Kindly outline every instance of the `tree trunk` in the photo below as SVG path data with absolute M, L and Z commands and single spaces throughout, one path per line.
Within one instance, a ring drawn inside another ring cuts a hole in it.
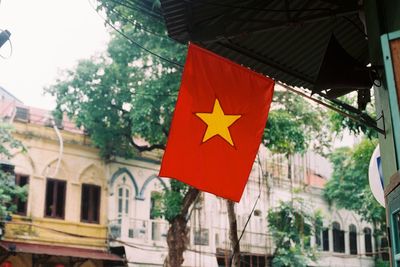
M 288 179 L 292 181 L 293 177 L 292 176 L 292 165 L 291 154 L 287 154 L 286 156 L 288 164 L 287 173 L 288 171 L 287 175 Z
M 379 247 L 379 237 L 377 224 L 375 220 L 373 222 L 373 235 L 374 245 L 375 251 L 373 251 L 374 260 L 375 262 L 379 259 L 380 255 L 380 253 L 378 253 Z
M 237 229 L 237 225 L 236 214 L 234 208 L 235 203 L 233 201 L 227 200 L 227 207 L 229 223 L 229 237 L 231 242 L 232 248 L 232 252 L 233 254 L 231 266 L 234 267 L 240 267 L 240 246 L 238 238 Z
M 291 154 L 287 154 L 286 157 L 287 157 L 288 165 L 288 177 L 290 184 L 291 201 L 293 201 L 294 196 L 293 195 L 293 183 L 294 177 L 292 175 L 292 156 Z
M 184 261 L 183 254 L 186 249 L 189 242 L 188 234 L 189 230 L 187 227 L 187 219 L 189 208 L 194 202 L 197 198 L 200 193 L 201 192 L 197 189 L 191 187 L 184 197 L 180 214 L 173 219 L 170 223 L 170 226 L 167 235 L 168 255 L 165 259 L 164 263 L 164 267 L 180 267 Z

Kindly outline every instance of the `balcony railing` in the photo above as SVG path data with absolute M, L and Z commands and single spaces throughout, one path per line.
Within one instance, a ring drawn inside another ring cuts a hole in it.
M 266 233 L 252 232 L 246 231 L 243 235 L 240 241 L 240 248 L 242 252 L 257 253 L 268 254 L 272 253 L 273 248 L 273 244 L 272 237 Z M 214 228 L 215 236 L 215 244 L 216 248 L 227 249 L 229 250 L 231 247 L 231 243 L 229 239 L 229 229 L 221 228 Z M 241 234 L 241 231 L 238 231 L 238 238 Z
M 109 235 L 111 239 L 134 240 L 140 240 L 146 242 L 154 241 L 158 241 L 164 243 L 166 242 L 166 237 L 169 226 L 167 222 L 163 221 L 155 220 L 129 219 L 125 219 L 122 218 L 109 221 Z
M 121 219 L 109 221 L 109 235 L 111 239 L 117 239 L 125 241 L 130 241 L 140 243 L 154 244 L 155 243 L 159 246 L 167 246 L 166 242 L 166 238 L 169 226 L 168 222 L 157 220 L 127 219 Z M 218 248 L 228 250 L 231 248 L 231 243 L 229 239 L 229 229 L 221 228 L 200 228 L 202 229 L 193 228 L 191 232 L 191 245 L 200 245 L 214 248 L 214 243 L 217 250 Z M 267 254 L 271 254 L 273 251 L 273 242 L 271 236 L 265 233 L 254 232 L 246 231 L 243 236 L 240 242 L 241 251 L 250 253 Z M 238 231 L 238 236 L 241 236 L 241 231 Z

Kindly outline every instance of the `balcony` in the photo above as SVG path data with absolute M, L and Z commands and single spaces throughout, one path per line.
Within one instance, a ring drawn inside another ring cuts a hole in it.
M 166 238 L 169 227 L 169 225 L 166 221 L 154 220 L 130 219 L 117 219 L 109 221 L 108 234 L 111 241 L 119 240 L 125 242 L 130 242 L 138 244 L 144 244 L 162 247 L 167 247 Z M 214 249 L 214 241 L 215 243 L 215 249 L 230 250 L 231 248 L 231 243 L 229 239 L 229 230 L 224 228 L 194 228 L 189 232 L 192 236 L 190 245 L 195 246 L 199 245 Z M 272 254 L 274 246 L 271 236 L 265 233 L 246 231 L 243 236 L 240 242 L 240 247 L 242 252 L 266 255 Z M 240 236 L 241 232 L 239 229 L 238 236 Z
M 4 241 L 22 242 L 59 245 L 64 246 L 87 246 L 93 248 L 105 248 L 104 241 L 106 237 L 107 230 L 106 226 L 97 224 L 91 224 L 74 222 L 49 218 L 34 218 L 17 215 L 13 215 L 12 220 L 5 223 L 5 233 L 3 237 Z
M 265 233 L 254 232 L 250 232 L 246 231 L 240 241 L 240 248 L 241 252 L 267 255 L 271 255 L 273 252 L 273 241 L 271 236 Z M 221 228 L 214 228 L 215 238 L 215 245 L 217 249 L 227 250 L 231 250 L 231 243 L 229 239 L 229 229 Z M 238 238 L 242 234 L 240 229 L 238 232 Z
M 114 240 L 131 241 L 139 243 L 153 243 L 160 246 L 166 246 L 166 238 L 169 226 L 168 222 L 157 220 L 128 219 L 117 219 L 109 221 L 109 239 Z

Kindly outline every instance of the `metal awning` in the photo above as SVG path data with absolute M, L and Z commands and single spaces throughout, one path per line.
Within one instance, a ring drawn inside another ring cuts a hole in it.
M 80 248 L 74 247 L 58 246 L 39 244 L 16 242 L 4 241 L 0 241 L 0 249 L 12 253 L 20 253 L 35 254 L 55 256 L 68 257 L 88 259 L 110 261 L 118 262 L 122 262 L 125 260 L 123 258 L 115 254 L 113 254 L 105 250 L 100 250 Z
M 301 87 L 313 90 L 321 66 L 332 35 L 336 38 L 345 51 L 360 63 L 365 65 L 369 63 L 367 40 L 364 31 L 364 27 L 359 16 L 360 8 L 355 0 L 342 1 L 328 0 L 321 1 L 287 0 L 258 1 L 226 0 L 161 0 L 164 16 L 170 37 L 182 43 L 190 41 L 196 42 L 209 49 L 242 65 L 247 66 L 260 73 L 267 75 L 292 86 Z
M 364 29 L 363 16 L 363 9 L 358 0 L 200 0 L 160 0 L 163 14 L 166 23 L 169 36 L 181 43 L 194 42 L 224 57 L 274 79 L 283 84 L 304 89 L 313 94 L 317 94 L 337 106 L 353 115 L 348 115 L 378 130 L 375 121 L 363 112 L 370 99 L 370 92 L 376 73 L 373 67 L 367 67 L 369 60 L 367 36 Z M 354 107 L 341 102 L 337 98 L 357 90 L 358 98 L 358 106 Z

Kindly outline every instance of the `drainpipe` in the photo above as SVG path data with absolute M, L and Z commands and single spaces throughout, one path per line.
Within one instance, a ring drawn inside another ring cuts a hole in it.
M 53 128 L 55 131 L 59 140 L 59 154 L 57 163 L 55 171 L 53 177 L 56 177 L 57 174 L 60 166 L 61 160 L 63 153 L 63 140 L 60 132 L 57 126 L 54 121 L 54 119 L 52 119 Z

